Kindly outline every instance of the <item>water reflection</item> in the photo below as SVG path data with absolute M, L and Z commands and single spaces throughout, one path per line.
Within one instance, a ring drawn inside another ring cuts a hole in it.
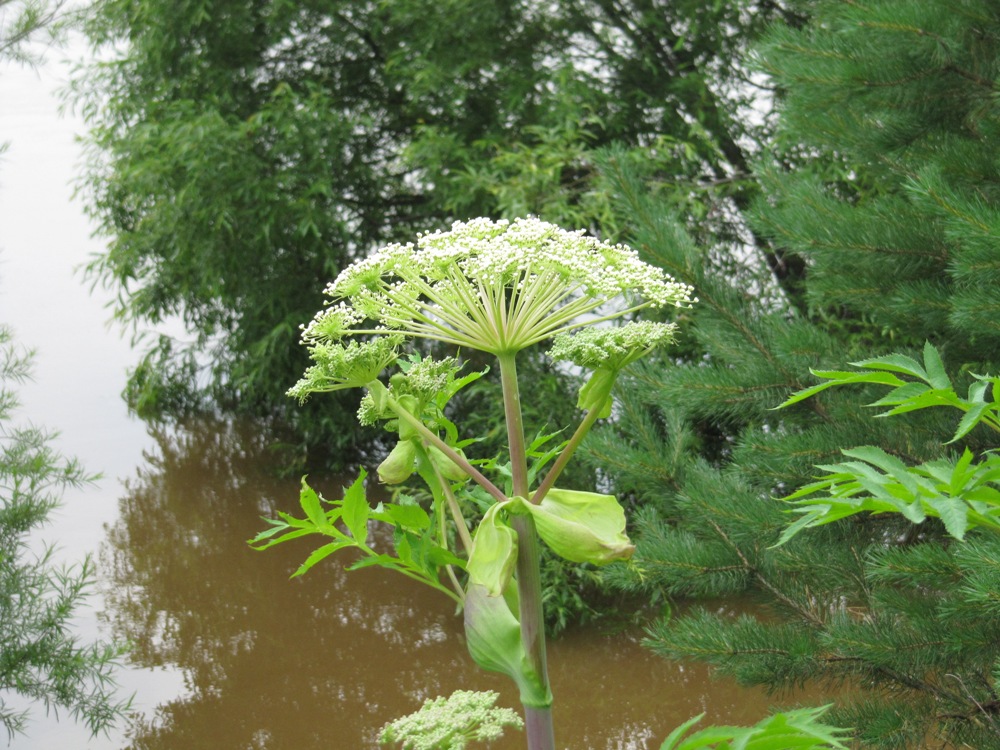
M 191 425 L 179 433 L 156 433 L 157 450 L 129 482 L 104 555 L 107 605 L 115 635 L 134 643 L 133 661 L 149 670 L 170 666 L 184 671 L 187 692 L 139 720 L 127 737 L 133 750 L 174 750 L 178 748 L 265 748 L 279 750 L 376 747 L 374 736 L 385 722 L 416 709 L 424 699 L 462 688 L 499 690 L 502 704 L 517 707 L 517 696 L 503 677 L 479 671 L 466 654 L 460 622 L 449 599 L 389 571 L 367 569 L 347 574 L 336 561 L 318 566 L 302 579 L 287 579 L 310 550 L 309 542 L 285 545 L 260 554 L 245 544 L 262 526 L 260 516 L 295 508 L 298 480 L 275 478 L 269 467 L 265 438 L 235 424 L 215 422 Z M 708 682 L 703 668 L 675 666 L 639 648 L 636 635 L 575 631 L 549 646 L 553 686 L 557 699 L 557 736 L 561 747 L 626 750 L 653 747 L 679 722 L 705 710 L 718 722 L 756 721 L 766 710 L 765 698 L 725 683 Z M 523 748 L 523 738 L 517 733 L 494 748 Z M 339 482 L 310 479 L 331 495 Z

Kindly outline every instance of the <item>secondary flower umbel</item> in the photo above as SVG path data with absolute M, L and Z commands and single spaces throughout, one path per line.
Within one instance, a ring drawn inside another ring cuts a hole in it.
M 671 279 L 662 270 L 641 261 L 633 250 L 621 245 L 611 245 L 533 218 L 494 222 L 483 218 L 454 224 L 450 231 L 421 235 L 415 243 L 390 245 L 345 269 L 326 290 L 332 301 L 304 330 L 304 342 L 332 363 L 328 348 L 349 336 L 369 337 L 362 348 L 383 337 L 397 335 L 431 339 L 499 355 L 511 354 L 559 334 L 599 321 L 620 318 L 645 307 L 688 306 L 692 289 Z M 308 376 L 291 391 L 300 397 L 313 390 Z M 334 378 L 326 374 L 323 390 L 329 390 Z

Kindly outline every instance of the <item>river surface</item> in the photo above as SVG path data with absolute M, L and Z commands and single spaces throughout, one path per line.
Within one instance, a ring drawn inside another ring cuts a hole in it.
M 120 672 L 123 694 L 134 694 L 135 721 L 108 737 L 92 737 L 69 719 L 36 711 L 28 733 L 8 745 L 15 750 L 197 750 L 375 748 L 374 736 L 385 722 L 417 709 L 424 699 L 462 689 L 495 689 L 502 705 L 517 707 L 517 697 L 504 677 L 479 671 L 466 653 L 460 622 L 449 599 L 391 572 L 374 569 L 346 573 L 341 562 L 326 562 L 301 579 L 288 578 L 312 547 L 307 540 L 260 553 L 245 544 L 277 509 L 296 510 L 298 480 L 278 477 L 269 465 L 268 436 L 231 423 L 206 421 L 162 431 L 131 418 L 119 397 L 127 367 L 137 359 L 128 340 L 107 325 L 109 291 L 88 288 L 77 268 L 102 247 L 69 188 L 81 157 L 73 137 L 83 126 L 71 114 L 59 118 L 51 91 L 65 74 L 56 52 L 41 73 L 0 66 L 0 141 L 12 144 L 0 161 L 0 322 L 12 325 L 21 344 L 38 350 L 34 382 L 21 389 L 23 419 L 61 431 L 55 446 L 104 476 L 90 487 L 72 491 L 40 538 L 58 546 L 60 559 L 71 562 L 90 554 L 99 561 L 99 582 L 75 626 L 82 639 L 118 637 L 133 644 Z M 559 748 L 578 750 L 634 750 L 656 747 L 675 725 L 705 711 L 707 723 L 752 723 L 766 715 L 769 698 L 708 676 L 703 666 L 671 664 L 640 647 L 641 629 L 600 626 L 571 630 L 548 646 Z M 523 747 L 523 735 L 509 732 L 496 749 Z M 337 480 L 316 478 L 329 495 L 337 491 Z

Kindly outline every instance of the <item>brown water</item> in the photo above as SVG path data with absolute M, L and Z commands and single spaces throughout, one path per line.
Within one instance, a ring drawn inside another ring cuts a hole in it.
M 183 670 L 187 692 L 146 715 L 129 737 L 129 748 L 267 748 L 274 750 L 374 747 L 377 730 L 389 720 L 417 709 L 424 699 L 462 689 L 495 689 L 501 693 L 500 704 L 517 707 L 517 697 L 503 676 L 481 672 L 466 654 L 460 619 L 449 599 L 398 574 L 374 568 L 347 573 L 334 558 L 296 580 L 287 578 L 315 545 L 307 540 L 259 553 L 248 548 L 245 541 L 263 527 L 259 516 L 296 508 L 297 479 L 280 480 L 267 472 L 263 441 L 228 425 L 203 424 L 179 436 L 160 435 L 157 449 L 127 484 L 103 557 L 109 618 L 115 634 L 134 643 L 133 661 L 150 670 L 169 666 Z M 639 631 L 607 633 L 598 628 L 578 629 L 550 644 L 549 659 L 556 704 L 557 737 L 560 748 L 595 749 L 655 748 L 674 725 L 705 710 L 715 722 L 754 722 L 765 714 L 767 702 L 759 693 L 742 690 L 725 681 L 709 681 L 703 668 L 670 664 L 639 647 Z M 523 748 L 523 736 L 515 732 L 494 748 Z M 325 483 L 331 495 L 337 483 Z

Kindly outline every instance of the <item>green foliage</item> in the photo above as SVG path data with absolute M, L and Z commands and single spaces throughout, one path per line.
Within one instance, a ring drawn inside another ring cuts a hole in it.
M 967 447 L 958 459 L 944 458 L 911 467 L 876 446 L 843 450 L 844 455 L 859 460 L 820 466 L 828 475 L 799 489 L 784 500 L 795 503 L 802 517 L 783 532 L 779 545 L 803 529 L 836 521 L 863 512 L 898 512 L 914 523 L 921 523 L 927 516 L 940 518 L 949 534 L 962 541 L 968 529 L 983 526 L 1000 531 L 1000 455 L 990 451 L 978 462 Z M 789 406 L 834 385 L 869 383 L 892 386 L 893 390 L 869 406 L 892 406 L 880 416 L 886 417 L 937 406 L 953 406 L 965 412 L 950 443 L 960 440 L 980 422 L 1000 433 L 1000 408 L 993 398 L 1000 378 L 975 375 L 967 399 L 957 396 L 937 349 L 926 342 L 923 366 L 908 356 L 898 354 L 852 363 L 871 372 L 812 371 L 828 381 L 795 394 L 781 406 Z M 904 381 L 893 374 L 898 372 L 924 381 Z
M 394 570 L 433 587 L 459 601 L 454 592 L 439 582 L 440 571 L 444 566 L 455 565 L 464 569 L 464 561 L 458 558 L 435 538 L 437 526 L 432 524 L 427 512 L 415 503 L 381 503 L 374 509 L 369 507 L 364 488 L 365 472 L 345 491 L 343 499 L 329 501 L 319 495 L 303 481 L 300 502 L 306 518 L 297 518 L 279 511 L 279 519 L 267 521 L 271 527 L 257 535 L 250 543 L 259 551 L 303 536 L 319 534 L 335 540 L 316 549 L 291 576 L 295 577 L 305 573 L 323 559 L 343 549 L 355 549 L 361 554 L 360 558 L 349 566 L 349 571 L 375 565 Z M 394 529 L 395 556 L 377 551 L 367 544 L 369 520 L 387 523 Z
M 634 163 L 649 166 L 661 193 L 685 211 L 704 236 L 736 237 L 746 230 L 729 205 L 745 206 L 755 190 L 747 163 L 767 130 L 743 119 L 761 93 L 746 82 L 745 50 L 771 20 L 797 16 L 771 2 L 686 0 L 653 10 L 646 2 L 557 3 L 543 13 L 530 4 L 487 0 L 293 3 L 282 0 L 171 2 L 163 0 L 100 0 L 87 9 L 85 31 L 101 60 L 79 71 L 70 94 L 88 120 L 90 156 L 80 188 L 110 246 L 88 266 L 91 279 L 117 290 L 116 316 L 137 331 L 171 318 L 184 322 L 186 337 L 151 339 L 126 391 L 130 404 L 145 416 L 214 408 L 284 419 L 319 458 L 346 466 L 373 435 L 343 428 L 356 404 L 346 397 L 292 410 L 282 394 L 308 364 L 305 353 L 290 344 L 320 302 L 320 285 L 372 248 L 463 217 L 536 215 L 613 236 L 618 228 L 591 150 L 621 143 Z
M 784 402 L 781 407 L 797 403 L 832 386 L 867 383 L 893 386 L 893 390 L 868 406 L 892 406 L 892 409 L 879 415 L 885 417 L 937 406 L 956 407 L 965 413 L 949 443 L 958 442 L 980 422 L 1000 433 L 1000 407 L 995 401 L 995 394 L 1000 381 L 1000 377 L 972 374 L 974 382 L 970 385 L 966 399 L 958 396 L 937 349 L 927 341 L 924 346 L 922 365 L 912 358 L 899 353 L 865 360 L 851 364 L 869 372 L 811 371 L 818 377 L 827 378 L 827 382 L 800 391 Z M 924 382 L 904 381 L 892 373 L 904 374 Z
M 0 0 L 0 61 L 9 61 L 29 65 L 35 65 L 41 61 L 41 55 L 31 47 L 43 39 L 46 44 L 58 43 L 62 40 L 73 15 L 65 0 Z
M 116 700 L 114 674 L 117 658 L 124 652 L 121 644 L 82 642 L 72 631 L 73 619 L 94 580 L 94 566 L 89 557 L 74 567 L 57 566 L 50 546 L 37 553 L 30 537 L 45 522 L 66 488 L 81 486 L 94 479 L 75 461 L 62 458 L 51 446 L 52 435 L 37 427 L 15 427 L 10 420 L 18 402 L 13 386 L 29 377 L 30 357 L 17 349 L 7 328 L 0 328 L 0 654 L 0 694 L 15 693 L 48 709 L 63 709 L 98 735 L 126 717 L 130 702 Z M 10 737 L 27 730 L 28 712 L 10 707 L 0 696 L 0 722 Z
M 671 214 L 669 201 L 647 190 L 648 176 L 621 150 L 607 150 L 597 162 L 612 189 L 629 244 L 696 290 L 700 302 L 679 321 L 683 356 L 643 360 L 616 391 L 619 421 L 587 443 L 593 465 L 606 468 L 614 492 L 643 507 L 630 531 L 637 548 L 631 568 L 610 569 L 607 578 L 626 591 L 650 597 L 704 599 L 712 608 L 687 607 L 651 627 L 649 646 L 669 658 L 702 660 L 740 681 L 777 691 L 804 686 L 844 690 L 830 721 L 852 727 L 865 748 L 941 745 L 998 748 L 1000 739 L 992 714 L 1000 620 L 985 602 L 987 581 L 994 581 L 993 534 L 986 528 L 968 528 L 960 545 L 936 517 L 916 526 L 899 513 L 859 513 L 776 544 L 788 524 L 788 505 L 777 500 L 815 481 L 816 465 L 843 464 L 897 502 L 899 466 L 923 466 L 927 476 L 913 480 L 930 495 L 956 479 L 954 494 L 993 486 L 987 470 L 973 473 L 996 445 L 984 421 L 964 432 L 993 399 L 972 373 L 997 373 L 996 229 L 1000 216 L 996 81 L 1000 20 L 994 3 L 824 2 L 809 3 L 810 22 L 776 28 L 760 50 L 760 62 L 777 91 L 778 139 L 755 169 L 763 193 L 750 215 L 752 228 L 764 242 L 706 249 Z M 844 361 L 861 362 L 856 388 L 826 388 L 778 413 L 772 407 L 816 384 L 812 371 L 841 379 Z M 901 411 L 887 419 L 870 419 L 863 406 L 887 394 L 897 390 L 879 409 Z M 877 446 L 863 455 L 884 468 L 841 454 L 845 447 Z M 925 340 L 939 352 L 941 362 L 919 356 Z M 909 399 L 953 408 L 909 410 Z M 961 430 L 953 457 L 941 442 Z M 966 447 L 973 461 L 959 464 Z
M 659 750 L 703 750 L 708 747 L 717 750 L 764 750 L 823 749 L 846 750 L 847 746 L 843 743 L 845 730 L 823 724 L 819 720 L 829 707 L 806 709 L 774 714 L 752 727 L 712 727 L 700 730 L 685 737 L 685 733 L 699 721 L 701 716 L 692 719 L 675 729 L 661 746 Z
M 783 543 L 803 529 L 839 520 L 861 512 L 898 512 L 914 523 L 922 523 L 928 516 L 941 519 L 948 533 L 962 541 L 967 530 L 979 526 L 1000 529 L 1000 491 L 996 486 L 1000 473 L 1000 464 L 994 455 L 973 466 L 973 454 L 966 450 L 958 461 L 940 459 L 911 468 L 875 446 L 843 450 L 844 455 L 859 460 L 816 467 L 829 472 L 822 480 L 806 485 L 785 499 L 797 505 L 796 511 L 805 514 L 783 533 L 779 543 Z M 808 497 L 821 492 L 823 497 Z

